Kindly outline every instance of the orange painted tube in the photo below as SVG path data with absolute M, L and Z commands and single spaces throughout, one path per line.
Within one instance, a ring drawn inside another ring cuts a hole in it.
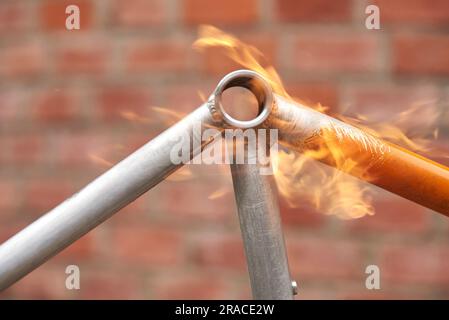
M 449 217 L 449 168 L 403 148 L 382 140 L 367 133 L 360 129 L 295 102 L 286 99 L 275 94 L 275 103 L 272 114 L 265 124 L 272 128 L 277 128 L 280 142 L 291 149 L 301 152 L 307 150 L 319 150 L 320 156 L 318 160 L 335 167 L 363 180 L 431 209 Z M 347 166 L 348 160 L 351 165 Z

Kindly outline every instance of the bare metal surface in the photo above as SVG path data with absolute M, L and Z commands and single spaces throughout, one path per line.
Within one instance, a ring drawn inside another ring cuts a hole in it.
M 266 300 L 270 299 L 281 300 L 293 300 L 292 284 L 281 224 L 276 186 L 273 175 L 260 175 L 261 164 L 231 164 L 231 170 L 238 213 L 250 278 L 253 298 L 257 300 Z M 256 153 L 249 152 L 248 158 L 256 157 Z
M 218 84 L 212 96 L 210 101 L 216 113 L 218 118 L 223 120 L 225 126 L 229 126 L 235 128 L 254 128 L 262 124 L 270 114 L 273 106 L 273 95 L 271 87 L 268 83 L 262 76 L 255 72 L 250 70 L 237 70 L 226 75 Z M 223 107 L 221 100 L 222 94 L 224 91 L 233 87 L 243 87 L 251 91 L 257 99 L 259 107 L 259 112 L 257 117 L 253 119 L 244 121 L 236 119 L 230 116 Z
M 272 105 L 272 92 L 264 79 L 255 72 L 247 70 L 239 70 L 228 75 L 221 81 L 208 101 L 194 112 L 132 154 L 77 193 L 8 240 L 0 246 L 0 290 L 6 288 L 62 250 L 157 184 L 183 164 L 174 165 L 169 157 L 173 148 L 186 133 L 190 134 L 193 148 L 190 159 L 200 153 L 205 144 L 201 138 L 202 131 L 220 124 L 224 126 L 251 127 L 261 124 L 269 115 Z M 232 86 L 242 86 L 252 91 L 259 102 L 259 116 L 251 121 L 238 121 L 228 116 L 221 106 L 221 93 Z M 262 183 L 261 187 L 271 188 L 272 178 L 262 179 L 269 184 Z M 277 204 L 275 195 L 272 194 L 273 205 Z M 201 123 L 200 131 L 194 130 Z M 273 207 L 270 212 L 279 212 Z M 271 229 L 274 233 L 281 230 Z
M 175 146 L 186 133 L 190 133 L 192 148 L 190 159 L 199 154 L 207 143 L 202 141 L 201 135 L 203 131 L 212 127 L 221 130 L 226 121 L 223 117 L 227 114 L 221 112 L 221 94 L 226 89 L 235 86 L 242 86 L 252 90 L 259 102 L 261 113 L 257 119 L 257 124 L 263 122 L 271 110 L 272 93 L 264 80 L 258 74 L 248 70 L 240 70 L 226 76 L 219 84 L 208 102 L 125 159 L 70 198 L 15 235 L 0 246 L 0 290 L 6 288 L 33 270 L 78 239 L 157 184 L 183 164 L 174 165 L 170 158 L 170 154 Z M 244 126 L 255 125 L 255 121 L 238 123 Z M 200 126 L 200 130 L 195 130 Z
M 295 150 L 300 151 L 307 149 L 307 143 L 312 138 L 321 134 L 323 130 L 331 130 L 335 133 L 335 137 L 340 140 L 349 139 L 358 143 L 361 151 L 379 156 L 389 151 L 390 145 L 375 137 L 351 125 L 322 113 L 296 102 L 275 94 L 274 96 L 275 106 L 274 110 L 267 122 L 271 127 L 279 129 L 279 137 L 282 143 L 290 147 Z
M 160 182 L 182 165 L 174 165 L 170 159 L 170 153 L 174 145 L 180 142 L 178 138 L 187 132 L 192 133 L 194 126 L 203 123 L 200 133 L 204 130 L 213 125 L 210 111 L 205 103 L 195 111 L 145 145 L 92 182 L 79 192 L 21 231 L 0 246 L 0 291 L 30 272 L 89 231 L 110 217 L 116 212 L 134 200 Z M 190 134 L 193 143 L 192 156 L 200 154 L 202 146 L 201 136 L 195 131 L 196 135 Z
M 363 174 L 357 177 L 366 180 L 366 173 L 371 183 L 449 216 L 449 168 L 367 134 L 359 129 L 299 104 L 270 93 L 260 76 L 251 71 L 240 70 L 225 77 L 208 102 L 95 180 L 78 193 L 33 223 L 0 246 L 0 290 L 7 287 L 37 267 L 160 182 L 182 165 L 174 165 L 170 159 L 170 152 L 175 144 L 179 143 L 178 137 L 192 130 L 197 122 L 202 122 L 201 132 L 210 127 L 215 127 L 218 120 L 222 126 L 244 128 L 261 125 L 266 128 L 279 129 L 279 142 L 298 152 L 319 146 L 324 139 L 323 134 L 331 134 L 346 158 L 354 160 Z M 276 189 L 273 176 L 260 176 L 260 165 L 236 164 L 231 167 L 241 227 L 244 241 L 254 298 L 259 299 L 292 299 L 292 289 L 280 220 Z M 259 102 L 260 114 L 253 122 L 229 120 L 220 105 L 220 93 L 232 86 L 243 86 L 252 90 Z M 193 143 L 192 157 L 200 153 L 204 144 L 197 131 L 192 137 Z M 332 166 L 336 166 L 333 158 L 319 160 Z
M 246 145 L 244 147 L 246 163 L 240 164 L 231 163 L 231 168 L 234 190 L 245 251 L 252 290 L 253 298 L 259 300 L 273 299 L 280 300 L 293 300 L 293 292 L 281 225 L 276 187 L 273 175 L 261 175 L 261 172 L 270 172 L 269 168 L 264 168 L 259 164 L 257 148 L 251 148 Z M 240 129 L 255 128 L 263 123 L 271 113 L 273 102 L 272 90 L 266 81 L 255 72 L 246 70 L 239 70 L 226 75 L 218 85 L 214 94 L 215 98 L 214 104 L 224 120 L 224 125 Z M 222 105 L 220 99 L 223 91 L 234 86 L 242 86 L 252 91 L 259 103 L 259 113 L 256 118 L 246 121 L 240 121 L 227 114 Z M 245 141 L 234 141 L 238 143 L 245 144 Z

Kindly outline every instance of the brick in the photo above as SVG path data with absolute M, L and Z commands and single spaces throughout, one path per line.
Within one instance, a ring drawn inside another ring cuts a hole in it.
M 314 286 L 316 285 L 306 283 L 306 284 L 300 282 L 299 295 L 295 299 L 308 300 L 336 300 L 339 294 L 342 290 L 336 287 L 328 285 L 323 287 L 324 286 Z
M 166 40 L 166 41 L 143 42 L 139 41 L 129 44 L 125 54 L 125 68 L 127 72 L 139 73 L 152 72 L 174 72 L 185 71 L 188 65 L 187 53 L 190 50 L 188 44 L 177 41 Z
M 227 298 L 232 297 L 231 299 L 244 300 L 249 300 L 253 299 L 250 281 L 248 274 L 247 274 L 242 277 L 234 277 L 227 281 L 229 283 L 233 283 L 233 288 L 235 288 L 231 293 L 227 294 Z
M 140 132 L 141 128 L 137 128 L 138 132 L 129 132 L 129 135 L 125 137 L 125 145 L 122 145 L 120 149 L 122 150 L 123 154 L 128 155 L 140 148 L 162 132 L 157 128 L 153 130 L 153 125 L 144 124 L 145 132 Z M 146 128 L 151 125 L 151 128 Z
M 188 176 L 186 181 L 175 181 L 161 185 L 160 190 L 161 207 L 160 210 L 171 219 L 181 222 L 196 221 L 200 221 L 225 222 L 234 217 L 236 211 L 233 198 L 233 192 L 228 192 L 220 197 L 212 199 L 209 198 L 212 193 L 218 190 L 222 190 L 229 188 L 228 190 L 232 190 L 230 185 L 220 184 L 220 177 L 217 177 L 215 181 L 204 178 L 198 181 L 192 171 L 196 168 L 189 168 L 196 165 L 189 165 L 186 168 Z M 171 200 L 176 198 L 176 203 Z
M 151 100 L 150 95 L 147 88 L 118 86 L 113 86 L 100 89 L 96 99 L 101 119 L 105 121 L 124 121 L 123 112 L 132 112 L 138 115 L 142 115 L 149 109 Z
M 106 42 L 99 40 L 95 42 L 81 40 L 74 40 L 69 44 L 61 44 L 56 50 L 55 58 L 56 70 L 60 73 L 67 77 L 74 75 L 86 74 L 89 75 L 101 75 L 107 72 L 108 68 L 110 68 L 109 62 L 110 52 L 111 50 Z
M 103 154 L 106 148 L 110 146 L 112 149 L 116 142 L 113 137 L 111 137 L 109 133 L 100 133 L 96 131 L 85 131 L 74 134 L 64 135 L 62 134 L 55 137 L 55 151 L 56 155 L 53 160 L 58 164 L 75 169 L 75 168 L 80 167 L 85 169 L 96 167 L 89 155 L 98 153 Z
M 329 22 L 337 22 L 350 21 L 351 19 L 352 0 L 335 1 L 327 0 L 305 1 L 285 0 L 276 0 L 276 12 L 279 20 L 283 22 L 314 22 L 318 23 Z
M 158 299 L 167 299 L 171 300 L 186 299 L 201 300 L 226 299 L 226 285 L 223 280 L 210 274 L 199 273 L 182 274 L 172 275 L 168 277 L 159 277 L 148 284 L 149 289 L 152 291 L 154 296 L 151 298 Z
M 400 25 L 412 24 L 423 25 L 445 25 L 449 24 L 449 3 L 444 0 L 440 0 L 432 1 L 432 5 L 430 7 L 428 1 L 424 0 L 376 0 L 371 3 L 379 6 L 381 17 L 381 23 L 384 23 Z
M 61 1 L 47 0 L 39 3 L 39 22 L 44 30 L 53 31 L 59 30 L 60 31 L 67 31 L 66 26 L 66 19 L 69 15 L 65 12 L 68 5 L 78 5 L 80 12 L 80 30 L 90 29 L 92 27 L 94 18 L 94 7 L 92 1 L 88 0 L 65 0 Z
M 123 208 L 119 212 L 120 214 L 114 217 L 114 221 L 117 225 L 124 224 L 128 222 L 136 222 L 140 223 L 146 219 L 146 216 L 154 211 L 153 208 L 153 204 L 149 209 L 147 204 L 148 202 L 149 195 L 145 194 L 132 202 Z M 156 204 L 154 207 L 158 208 Z
M 118 299 L 137 299 L 143 297 L 142 287 L 137 277 L 131 274 L 118 271 L 120 270 L 109 271 L 101 270 L 90 271 L 86 276 L 82 278 L 80 294 L 82 299 L 109 299 L 113 300 Z
M 191 84 L 187 84 L 170 86 L 166 86 L 164 94 L 165 94 L 165 100 L 170 109 L 182 115 L 187 114 L 191 112 L 204 103 L 214 88 L 212 85 L 207 85 L 203 83 L 195 83 Z
M 5 2 L 0 4 L 0 34 L 9 34 L 17 32 L 25 31 L 28 24 L 28 13 L 26 5 L 16 2 L 9 1 L 11 2 Z
M 222 234 L 216 233 L 212 234 L 209 233 L 196 236 L 195 247 L 195 260 L 197 264 L 205 268 L 215 268 L 241 272 L 244 272 L 246 267 L 246 262 L 242 240 L 240 234 Z
M 323 226 L 325 222 L 325 216 L 312 208 L 306 206 L 296 207 L 291 207 L 284 199 L 280 199 L 280 211 L 282 219 L 282 222 L 288 225 L 296 226 L 306 228 L 318 228 Z
M 31 215 L 37 216 L 41 215 L 55 207 L 72 195 L 74 191 L 70 184 L 65 180 L 44 180 L 40 181 L 32 181 L 27 183 L 24 188 L 24 196 L 26 212 Z
M 20 117 L 20 109 L 22 105 L 25 95 L 21 90 L 5 90 L 0 92 L 0 120 L 5 126 L 16 120 Z
M 31 77 L 35 77 L 41 74 L 45 70 L 46 64 L 45 51 L 41 43 L 34 41 L 29 42 L 16 43 L 3 47 L 0 53 L 0 75 L 13 78 L 24 77 L 22 78 Z
M 449 75 L 449 61 L 447 58 L 449 54 L 449 36 L 443 35 L 422 34 L 420 35 L 399 35 L 393 38 L 393 64 L 395 72 L 405 75 Z
M 189 25 L 205 24 L 224 25 L 246 25 L 255 23 L 258 18 L 258 2 L 255 0 L 231 0 L 220 2 L 214 2 L 206 0 L 184 0 L 182 3 L 184 22 Z
M 66 248 L 62 251 L 55 257 L 55 261 L 61 262 L 76 263 L 84 260 L 88 260 L 93 257 L 94 251 L 94 240 L 93 233 L 88 233 Z
M 356 220 L 348 221 L 347 226 L 351 231 L 357 232 L 365 234 L 369 233 L 388 232 L 420 233 L 428 231 L 430 227 L 429 215 L 426 209 L 412 202 L 400 198 L 396 199 L 388 196 L 386 200 L 379 200 L 374 202 L 375 214 L 372 216 L 366 216 Z
M 91 158 L 91 154 L 115 163 L 201 104 L 199 89 L 208 98 L 223 74 L 240 67 L 225 57 L 222 49 L 213 49 L 197 55 L 190 49 L 198 23 L 217 24 L 244 41 L 258 48 L 265 57 L 263 65 L 273 65 L 279 72 L 288 92 L 308 105 L 322 104 L 331 107 L 330 112 L 361 113 L 374 122 L 405 125 L 409 132 L 429 128 L 433 121 L 440 125 L 438 144 L 441 150 L 424 153 L 443 163 L 447 162 L 448 131 L 446 45 L 448 18 L 447 1 L 437 0 L 429 4 L 419 0 L 379 0 L 383 32 L 364 31 L 364 6 L 350 0 L 339 1 L 235 0 L 219 3 L 202 0 L 165 1 L 159 0 L 115 0 L 97 3 L 91 0 L 81 0 L 81 32 L 65 31 L 65 5 L 79 2 L 66 0 L 18 1 L 0 1 L 0 80 L 0 244 L 38 216 L 51 209 L 108 168 L 102 161 Z M 228 165 L 217 166 L 186 166 L 187 174 L 176 174 L 123 210 L 104 225 L 85 236 L 2 294 L 4 299 L 149 299 L 153 298 L 194 299 L 252 298 Z M 281 198 L 281 211 L 292 276 L 300 285 L 300 299 L 361 299 L 446 298 L 449 294 L 447 238 L 449 228 L 444 216 L 430 214 L 428 210 L 381 191 L 374 199 L 375 216 L 341 222 L 305 206 L 298 191 L 298 208 L 289 208 Z M 369 292 L 364 288 L 365 266 L 376 263 L 381 269 L 381 291 Z M 66 264 L 78 264 L 81 269 L 81 291 L 68 291 L 64 285 Z M 153 105 L 164 107 L 178 115 L 171 116 L 151 109 Z M 416 106 L 410 119 L 403 121 L 403 112 Z M 215 199 L 208 198 L 222 192 L 226 194 Z
M 357 279 L 363 276 L 364 268 L 362 268 L 362 260 L 360 248 L 356 244 L 345 241 L 330 239 L 304 238 L 297 238 L 291 237 L 286 239 L 289 264 L 293 274 L 299 279 L 351 278 Z
M 8 151 L 3 154 L 3 161 L 8 164 L 12 164 L 20 166 L 30 166 L 34 164 L 43 163 L 45 162 L 45 157 L 44 148 L 45 150 L 44 140 L 42 136 L 31 134 L 20 134 L 22 135 L 9 136 L 4 139 L 4 145 Z
M 52 89 L 47 90 L 43 90 L 36 93 L 32 98 L 33 105 L 32 109 L 35 119 L 44 123 L 56 123 L 67 122 L 74 119 L 78 116 L 77 111 L 77 102 L 74 94 L 65 89 Z
M 449 259 L 449 251 L 447 247 L 430 244 L 428 245 L 407 245 L 400 246 L 400 245 L 385 247 L 380 251 L 381 263 L 380 267 L 384 278 L 390 283 L 413 283 L 420 284 L 449 285 L 448 263 Z
M 432 137 L 434 130 L 438 127 L 441 116 L 440 97 L 440 90 L 435 86 L 430 84 L 422 85 L 356 85 L 349 87 L 346 91 L 346 97 L 342 104 L 342 112 L 346 115 L 358 117 L 362 116 L 364 120 L 360 123 L 378 132 L 379 135 L 395 143 L 412 150 L 416 150 L 426 153 L 423 148 L 433 144 Z M 415 144 L 411 145 L 400 132 L 412 140 Z M 425 142 L 420 138 L 426 138 L 428 142 Z M 429 154 L 433 154 L 432 150 Z
M 118 26 L 127 27 L 151 27 L 164 24 L 167 17 L 167 9 L 163 0 L 153 0 L 149 1 L 145 0 L 116 0 L 112 6 L 112 22 Z
M 70 292 L 66 289 L 65 284 L 66 275 L 65 272 L 65 266 L 56 267 L 56 266 L 49 267 L 47 265 L 34 271 L 26 276 L 13 286 L 6 290 L 5 293 L 14 298 L 29 299 L 65 299 L 69 297 Z
M 116 228 L 113 232 L 113 241 L 114 249 L 117 259 L 124 260 L 139 266 L 144 265 L 147 267 L 157 268 L 174 266 L 183 262 L 182 239 L 181 235 L 178 231 L 170 229 L 166 227 L 152 228 L 141 225 L 134 225 L 132 226 L 121 226 Z
M 336 297 L 337 299 L 354 300 L 354 299 L 359 300 L 408 300 L 429 299 L 430 297 L 428 292 L 424 289 L 420 289 L 419 291 L 398 289 L 399 288 L 391 288 L 391 286 L 383 286 L 381 277 L 381 290 L 368 290 L 365 288 L 362 289 L 358 288 L 351 289 L 341 293 Z
M 17 220 L 16 218 L 14 221 L 10 220 L 6 223 L 2 223 L 0 229 L 0 243 L 3 243 L 25 227 L 26 227 L 29 222 L 23 220 L 16 216 Z
M 110 169 L 116 164 L 123 158 L 124 158 L 121 154 L 115 147 L 117 145 L 109 145 L 107 146 L 103 146 L 102 149 L 91 151 L 87 153 L 87 157 L 90 164 L 94 170 L 93 170 L 97 175 Z
M 370 35 L 365 33 L 355 34 L 336 34 L 331 31 L 325 34 L 321 33 L 305 34 L 298 37 L 294 44 L 294 49 L 292 57 L 291 65 L 297 68 L 299 71 L 324 73 L 373 72 L 378 71 L 381 66 L 379 57 L 380 51 L 380 46 L 379 39 L 374 35 Z
M 110 223 L 115 226 L 124 225 L 138 224 L 142 224 L 148 221 L 152 221 L 151 218 L 158 213 L 157 204 L 152 204 L 158 201 L 158 193 L 153 190 L 146 193 L 135 200 L 118 211 L 112 218 Z M 152 205 L 147 205 L 150 203 Z
M 17 187 L 13 181 L 2 181 L 0 184 L 0 219 L 10 218 L 14 218 L 14 210 L 17 208 L 19 200 L 17 194 Z
M 399 114 L 420 106 L 424 109 L 430 109 L 431 113 L 437 113 L 436 106 L 436 102 L 439 98 L 440 92 L 434 85 L 379 85 L 373 84 L 371 85 L 355 85 L 351 86 L 347 89 L 346 98 L 344 102 L 345 114 L 352 113 L 362 114 L 372 121 L 390 121 L 393 117 L 397 118 Z M 421 114 L 420 119 L 415 119 L 411 113 L 407 118 L 411 126 L 419 126 L 419 122 L 425 122 Z M 432 115 L 430 114 L 425 118 Z
M 229 72 L 244 68 L 252 70 L 253 66 L 246 66 L 238 64 L 233 58 L 229 57 L 228 50 L 226 50 L 222 47 L 208 47 L 200 53 L 200 60 L 203 68 L 206 74 L 223 76 Z M 260 58 L 256 53 L 254 56 L 262 66 L 267 66 L 274 65 L 277 58 L 277 49 L 278 45 L 276 40 L 276 36 L 268 33 L 266 34 L 261 33 L 259 34 L 246 34 L 238 35 L 238 38 L 244 43 L 257 49 L 263 55 Z M 240 59 L 241 57 L 241 51 L 237 50 Z
M 98 169 L 107 169 L 133 152 L 155 137 L 155 133 L 150 130 L 147 132 L 134 135 L 130 133 L 129 135 L 117 137 L 108 131 L 104 132 L 100 132 L 96 130 L 86 130 L 82 132 L 76 132 L 66 135 L 60 135 L 54 138 L 55 142 L 55 151 L 56 155 L 52 160 L 63 168 L 66 166 L 76 170 L 83 169 L 83 171 L 90 169 L 97 174 L 99 174 Z M 106 165 L 107 161 L 111 165 Z
M 339 100 L 338 94 L 336 86 L 330 83 L 309 83 L 286 83 L 286 90 L 288 94 L 300 102 L 312 107 L 319 104 L 322 106 L 328 107 L 328 110 L 336 110 L 338 106 Z

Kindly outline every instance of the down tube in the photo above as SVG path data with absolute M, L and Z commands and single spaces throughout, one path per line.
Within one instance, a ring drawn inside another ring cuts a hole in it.
M 53 256 L 110 217 L 116 212 L 156 185 L 182 165 L 172 163 L 170 154 L 174 146 L 179 143 L 181 137 L 189 134 L 190 141 L 193 146 L 191 150 L 190 159 L 200 153 L 206 143 L 202 141 L 202 131 L 214 126 L 208 105 L 204 104 L 173 126 L 165 131 L 92 182 L 83 189 L 18 233 L 0 246 L 0 290 L 3 290 L 36 268 Z

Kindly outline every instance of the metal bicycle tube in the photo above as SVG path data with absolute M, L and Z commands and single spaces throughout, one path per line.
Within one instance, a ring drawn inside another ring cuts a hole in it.
M 190 146 L 189 159 L 193 159 L 197 155 L 222 132 L 224 124 L 222 120 L 228 114 L 222 114 L 219 104 L 222 92 L 231 86 L 250 86 L 249 80 L 258 80 L 256 84 L 264 82 L 257 74 L 251 71 L 244 70 L 230 74 L 223 78 L 207 102 L 126 158 L 89 184 L 80 191 L 0 245 L 0 291 L 8 287 L 58 253 L 160 182 L 184 164 L 182 163 L 175 164 L 171 158 L 171 154 L 177 145 L 186 143 L 186 137 Z M 260 103 L 265 102 L 266 106 L 272 103 L 266 100 L 268 87 L 262 92 L 257 88 L 251 88 L 258 98 Z M 267 108 L 256 120 L 260 122 L 265 120 L 271 110 Z M 210 130 L 207 135 L 207 141 L 202 141 L 204 130 L 215 129 L 212 134 Z M 250 122 L 247 126 L 252 127 L 254 123 Z
M 209 101 L 99 177 L 78 193 L 24 229 L 0 246 L 0 290 L 4 289 L 43 263 L 157 184 L 183 164 L 173 164 L 170 158 L 170 153 L 174 146 L 179 143 L 178 138 L 187 132 L 193 132 L 191 158 L 200 153 L 208 141 L 202 141 L 201 135 L 193 130 L 196 123 L 202 122 L 200 133 L 211 126 L 221 130 L 226 127 L 253 128 L 260 126 L 272 129 L 279 129 L 279 140 L 285 146 L 298 152 L 322 146 L 322 142 L 337 143 L 345 158 L 356 159 L 360 170 L 351 173 L 366 181 L 366 172 L 370 182 L 401 196 L 449 216 L 449 169 L 422 157 L 385 142 L 354 127 L 272 93 L 272 89 L 257 73 L 246 70 L 239 70 L 228 75 L 220 82 Z M 292 291 L 280 222 L 275 185 L 272 176 L 261 176 L 259 164 L 234 164 L 231 168 L 253 291 L 255 299 L 291 299 Z M 220 94 L 231 86 L 242 86 L 251 90 L 256 96 L 260 106 L 264 106 L 257 118 L 250 121 L 238 121 L 229 117 L 220 104 Z M 332 157 L 319 160 L 335 167 Z
M 201 132 L 215 125 L 208 104 L 203 105 L 126 158 L 92 182 L 79 192 L 46 214 L 15 235 L 0 246 L 0 290 L 5 289 L 110 217 L 116 212 L 131 202 L 163 180 L 171 173 L 183 165 L 174 164 L 169 156 L 175 145 L 180 143 L 180 139 L 188 134 L 192 148 L 190 158 L 200 153 L 207 142 L 202 141 Z
M 443 214 L 449 217 L 449 168 L 391 143 L 387 142 L 356 127 L 275 94 L 274 93 L 275 108 L 266 122 L 266 127 L 279 129 L 279 142 L 290 149 L 298 152 L 317 149 L 324 151 L 332 147 L 339 152 L 341 162 L 349 159 L 357 165 L 348 173 L 400 196 Z M 329 151 L 329 156 L 323 156 L 319 161 L 338 168 L 335 158 Z
M 257 300 L 292 300 L 294 292 L 290 275 L 280 217 L 277 190 L 273 175 L 261 175 L 261 169 L 268 169 L 260 164 L 248 164 L 231 164 L 231 171 L 241 230 L 246 256 L 252 291 L 253 298 Z M 256 152 L 250 148 L 246 148 L 248 155 L 248 159 L 256 157 Z
M 255 73 L 247 70 L 241 70 L 229 74 L 217 87 L 218 96 L 215 102 L 217 111 L 222 114 L 225 127 L 230 127 L 233 131 L 231 145 L 234 152 L 229 157 L 235 197 L 251 285 L 253 298 L 257 300 L 293 300 L 293 291 L 281 223 L 276 186 L 269 162 L 261 161 L 261 153 L 265 152 L 264 159 L 269 152 L 272 141 L 267 141 L 259 138 L 259 130 L 265 130 L 264 137 L 271 136 L 266 133 L 271 129 L 264 129 L 259 127 L 271 114 L 273 97 L 271 89 L 264 79 Z M 251 120 L 243 121 L 235 119 L 227 113 L 220 100 L 221 92 L 233 86 L 243 86 L 250 90 L 255 96 L 259 104 L 259 115 Z M 236 155 L 239 151 L 244 153 L 240 158 Z

